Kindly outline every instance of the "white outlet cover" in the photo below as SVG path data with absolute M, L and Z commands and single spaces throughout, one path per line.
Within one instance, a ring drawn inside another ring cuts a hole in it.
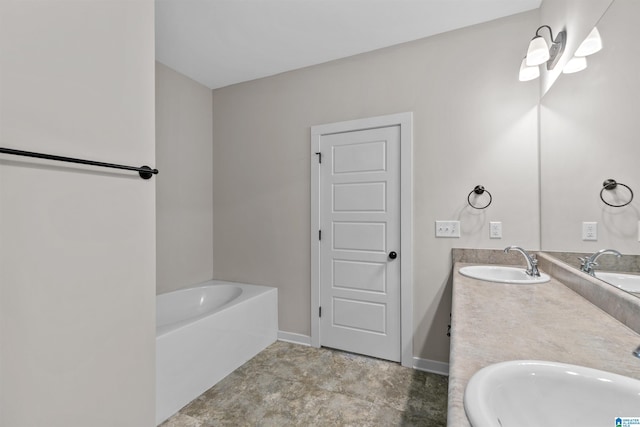
M 587 241 L 597 241 L 597 227 L 598 223 L 596 222 L 583 222 L 582 225 L 582 240 Z
M 502 222 L 490 222 L 490 238 L 493 239 L 501 239 L 502 237 Z

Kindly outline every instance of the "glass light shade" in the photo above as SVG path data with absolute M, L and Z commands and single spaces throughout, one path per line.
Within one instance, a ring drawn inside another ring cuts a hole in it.
M 580 45 L 576 51 L 575 56 L 579 57 L 583 56 L 587 56 L 597 52 L 602 49 L 602 40 L 599 31 L 595 26 L 593 29 L 584 41 Z
M 575 56 L 564 66 L 563 71 L 564 74 L 569 74 L 578 72 L 583 70 L 587 68 L 587 58 Z
M 526 57 L 526 66 L 535 66 L 539 65 L 548 61 L 550 57 L 549 52 L 549 48 L 544 38 L 540 36 L 536 36 L 530 42 Z
M 520 68 L 519 75 L 519 81 L 529 81 L 538 78 L 540 74 L 539 67 L 537 66 L 527 66 L 526 62 L 526 58 L 523 58 Z

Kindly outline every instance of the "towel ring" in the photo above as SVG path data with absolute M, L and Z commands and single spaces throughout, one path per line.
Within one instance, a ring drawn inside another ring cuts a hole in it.
M 478 185 L 474 187 L 474 188 L 469 194 L 467 199 L 470 206 L 475 209 L 479 209 L 479 210 L 487 208 L 492 202 L 492 194 L 481 185 Z M 474 193 L 477 195 L 481 195 L 485 193 L 489 194 L 489 199 L 488 203 L 484 206 L 479 207 L 474 205 L 471 201 L 471 197 Z
M 617 182 L 613 179 L 608 179 L 603 182 L 603 187 L 600 192 L 600 197 L 603 202 L 607 205 L 613 207 L 623 207 L 629 204 L 633 200 L 634 194 L 632 190 L 628 185 L 621 183 Z M 616 205 L 610 203 L 604 200 L 603 196 L 604 190 L 614 190 L 617 186 L 621 186 L 626 188 L 630 192 L 630 197 L 628 201 L 624 204 Z

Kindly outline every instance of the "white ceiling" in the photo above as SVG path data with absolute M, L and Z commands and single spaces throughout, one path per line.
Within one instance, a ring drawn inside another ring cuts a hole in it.
M 538 8 L 542 0 L 156 0 L 156 60 L 213 89 L 354 55 Z

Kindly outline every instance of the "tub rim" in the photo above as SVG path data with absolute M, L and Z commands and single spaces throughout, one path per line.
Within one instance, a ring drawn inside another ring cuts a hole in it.
M 179 289 L 156 295 L 156 311 L 157 309 L 157 298 L 163 296 L 167 296 L 173 293 L 180 293 L 188 290 L 226 285 L 236 286 L 242 289 L 242 293 L 237 297 L 216 309 L 216 310 L 204 313 L 202 315 L 190 318 L 159 327 L 156 325 L 156 339 L 180 330 L 192 324 L 200 322 L 209 317 L 229 309 L 232 307 L 245 301 L 272 290 L 278 290 L 275 287 L 222 280 L 213 279 L 188 287 Z

